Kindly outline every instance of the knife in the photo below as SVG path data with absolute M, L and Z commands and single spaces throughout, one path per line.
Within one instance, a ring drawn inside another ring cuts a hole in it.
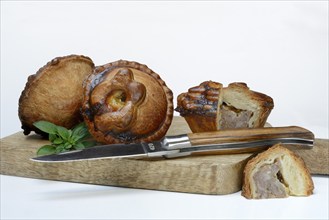
M 160 157 L 171 158 L 192 155 L 244 153 L 261 151 L 266 149 L 277 143 L 288 144 L 292 144 L 305 149 L 309 149 L 313 147 L 314 139 L 313 133 L 304 128 L 296 126 L 290 126 L 286 127 L 277 127 L 255 128 L 236 129 L 216 131 L 212 132 L 192 133 L 174 136 L 165 136 L 162 140 L 149 143 L 116 144 L 106 145 L 101 145 L 81 150 L 78 150 L 32 158 L 31 160 L 39 162 L 67 162 L 83 160 L 90 160 L 110 158 L 139 158 Z

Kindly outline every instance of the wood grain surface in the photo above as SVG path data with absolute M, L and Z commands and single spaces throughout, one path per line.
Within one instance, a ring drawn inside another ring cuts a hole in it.
M 243 169 L 246 163 L 253 155 L 249 154 L 216 155 L 198 156 L 192 156 L 183 158 L 142 160 L 132 159 L 108 159 L 85 161 L 58 163 L 40 163 L 31 161 L 30 158 L 35 157 L 37 148 L 49 142 L 36 135 L 24 136 L 21 131 L 10 136 L 1 139 L 1 174 L 34 178 L 73 182 L 127 187 L 180 192 L 207 194 L 227 194 L 236 192 L 241 190 Z M 302 157 L 312 174 L 329 174 L 329 141 L 326 139 L 316 139 L 314 148 L 310 150 L 292 149 Z M 191 132 L 183 118 L 179 117 L 175 117 L 167 135 L 173 135 Z

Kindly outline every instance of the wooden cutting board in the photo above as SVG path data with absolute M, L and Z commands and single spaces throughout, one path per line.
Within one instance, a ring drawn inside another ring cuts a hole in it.
M 254 155 L 250 154 L 218 155 L 204 156 L 195 156 L 171 159 L 156 159 L 148 160 L 126 159 L 109 159 L 60 163 L 40 163 L 31 161 L 30 158 L 35 157 L 37 148 L 49 142 L 47 140 L 43 140 L 37 135 L 24 136 L 21 131 L 10 136 L 1 139 L 1 174 L 52 180 L 127 187 L 158 190 L 206 194 L 227 194 L 236 192 L 241 190 L 243 169 L 248 160 Z M 295 152 L 303 158 L 312 174 L 329 174 L 329 140 L 325 139 L 316 139 L 314 148 L 310 150 L 296 150 Z M 183 118 L 179 117 L 174 117 L 173 124 L 166 135 L 173 135 L 191 132 Z

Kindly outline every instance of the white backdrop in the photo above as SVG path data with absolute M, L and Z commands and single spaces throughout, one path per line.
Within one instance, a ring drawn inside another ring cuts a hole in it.
M 251 89 L 270 95 L 276 104 L 268 120 L 273 126 L 296 125 L 303 126 L 313 131 L 318 138 L 328 138 L 328 1 L 240 1 L 180 2 L 166 1 L 152 2 L 76 1 L 33 2 L 1 1 L 1 138 L 20 130 L 20 124 L 17 114 L 19 96 L 25 85 L 28 76 L 34 73 L 54 57 L 72 54 L 81 54 L 91 57 L 97 66 L 120 59 L 133 60 L 147 65 L 161 76 L 173 91 L 175 96 L 206 80 L 218 81 L 226 85 L 231 82 L 240 81 L 246 82 Z

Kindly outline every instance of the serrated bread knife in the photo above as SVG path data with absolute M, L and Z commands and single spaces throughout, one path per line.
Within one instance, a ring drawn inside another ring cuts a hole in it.
M 84 160 L 90 160 L 110 158 L 130 158 L 164 157 L 169 158 L 185 156 L 197 154 L 225 154 L 255 152 L 263 150 L 278 143 L 287 144 L 292 144 L 304 149 L 313 148 L 314 137 L 313 133 L 306 129 L 295 126 L 287 127 L 273 127 L 246 129 L 241 129 L 223 130 L 211 132 L 192 133 L 181 135 L 164 137 L 161 141 L 157 141 L 150 143 L 117 144 L 107 145 L 101 145 L 81 150 L 70 151 L 63 153 L 43 156 L 32 158 L 33 161 L 44 162 L 66 162 Z

